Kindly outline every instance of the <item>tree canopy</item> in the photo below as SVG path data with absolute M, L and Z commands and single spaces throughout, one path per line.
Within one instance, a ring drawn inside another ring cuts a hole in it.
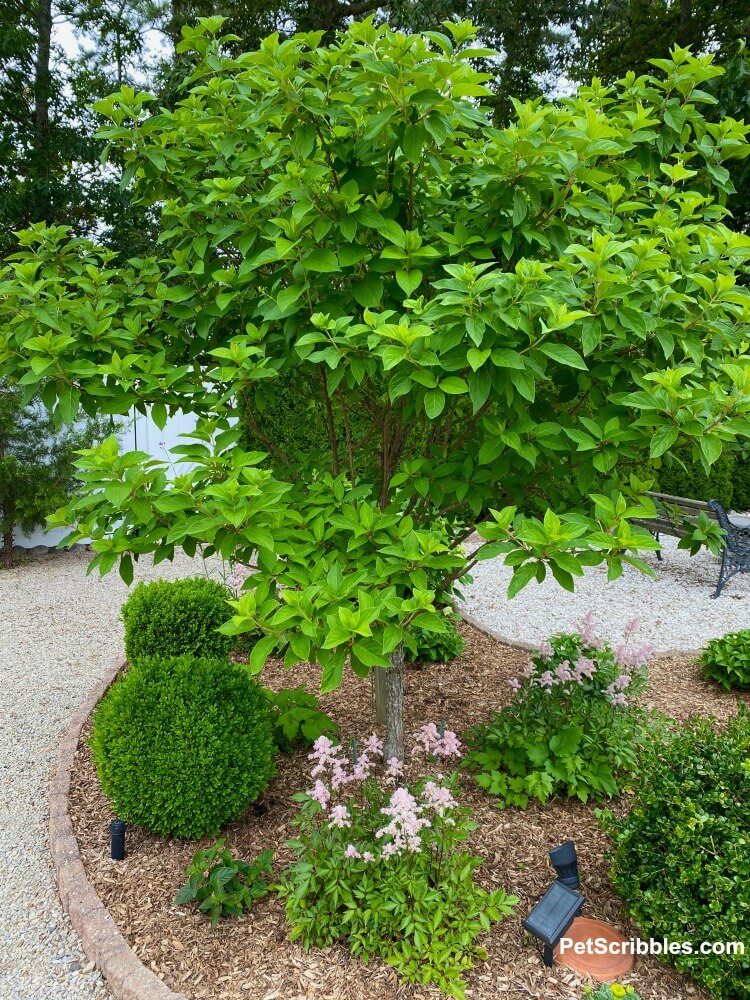
M 94 567 L 132 578 L 132 558 L 201 549 L 256 567 L 229 630 L 262 632 L 250 665 L 259 670 L 272 651 L 320 663 L 324 691 L 340 684 L 347 661 L 358 675 L 384 667 L 417 628 L 442 629 L 438 604 L 477 560 L 503 553 L 514 568 L 510 594 L 550 572 L 568 589 L 586 566 L 606 562 L 613 577 L 656 542 L 630 520 L 650 511 L 636 469 L 686 447 L 708 467 L 750 429 L 750 293 L 736 283 L 750 256 L 750 239 L 731 230 L 725 202 L 731 187 L 723 161 L 748 156 L 747 127 L 735 121 L 706 122 L 704 85 L 722 71 L 680 48 L 651 75 L 630 76 L 614 88 L 595 83 L 556 106 L 527 102 L 506 129 L 491 127 L 486 77 L 471 65 L 474 58 L 491 58 L 467 23 L 412 37 L 366 20 L 322 46 L 320 33 L 266 39 L 257 51 L 233 56 L 214 38 L 222 19 L 209 19 L 183 33 L 198 59 L 183 97 L 172 110 L 152 110 L 153 97 L 126 87 L 97 106 L 110 122 L 102 135 L 123 160 L 140 206 L 160 211 L 160 255 L 116 264 L 112 254 L 57 228 L 33 227 L 19 236 L 24 249 L 0 273 L 0 372 L 41 394 L 59 420 L 70 420 L 79 407 L 115 414 L 148 407 L 158 422 L 178 408 L 200 415 L 196 436 L 164 463 L 138 452 L 121 455 L 113 439 L 82 457 L 82 492 L 55 519 L 94 539 Z M 327 423 L 328 457 L 288 462 L 262 412 L 279 377 L 316 384 Z M 355 413 L 375 427 L 377 462 L 352 432 Z M 478 521 L 484 543 L 469 555 L 461 545 Z M 240 444 L 249 425 L 265 450 L 249 452 Z

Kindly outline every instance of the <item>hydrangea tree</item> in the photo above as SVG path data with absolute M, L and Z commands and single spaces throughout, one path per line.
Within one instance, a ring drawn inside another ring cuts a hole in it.
M 550 572 L 567 589 L 587 566 L 606 563 L 613 578 L 656 542 L 629 522 L 651 512 L 636 471 L 674 448 L 689 448 L 708 467 L 750 429 L 749 293 L 736 282 L 750 252 L 750 240 L 730 229 L 724 202 L 731 187 L 723 160 L 747 156 L 746 127 L 731 120 L 706 123 L 702 85 L 721 70 L 679 48 L 654 76 L 629 77 L 612 89 L 595 82 L 559 105 L 521 104 L 510 127 L 494 129 L 482 104 L 487 77 L 474 70 L 473 28 L 465 23 L 411 37 L 366 22 L 353 24 L 328 47 L 317 34 L 267 38 L 258 51 L 232 58 L 216 39 L 220 18 L 183 31 L 199 62 L 174 110 L 154 109 L 151 96 L 125 88 L 97 106 L 110 121 L 103 134 L 126 161 L 134 198 L 160 215 L 162 255 L 119 264 L 103 249 L 41 225 L 21 234 L 22 252 L 5 267 L 0 280 L 0 373 L 40 392 L 60 420 L 71 420 L 79 402 L 90 412 L 124 413 L 133 405 L 161 422 L 178 408 L 200 415 L 196 434 L 165 463 L 138 452 L 121 454 L 114 439 L 82 455 L 82 491 L 55 519 L 94 539 L 93 566 L 131 578 L 134 557 L 171 558 L 177 547 L 254 565 L 228 630 L 262 632 L 249 663 L 258 671 L 272 652 L 321 664 L 323 691 L 340 685 L 347 662 L 358 677 L 374 671 L 388 758 L 403 748 L 402 652 L 417 628 L 441 630 L 440 601 L 477 560 L 503 554 L 514 570 L 509 595 Z M 263 415 L 280 377 L 316 392 L 327 424 L 328 456 L 290 461 Z M 476 524 L 483 542 L 469 554 L 461 546 Z M 248 434 L 263 450 L 248 450 Z

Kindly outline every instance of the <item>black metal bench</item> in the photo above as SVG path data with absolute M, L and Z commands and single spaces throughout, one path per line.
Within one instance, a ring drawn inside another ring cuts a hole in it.
M 724 545 L 722 549 L 719 576 L 713 597 L 717 598 L 728 581 L 738 573 L 750 572 L 750 521 L 745 518 L 735 521 L 731 520 L 723 504 L 715 498 L 707 502 L 657 493 L 649 491 L 648 495 L 656 507 L 656 516 L 651 519 L 635 519 L 633 523 L 647 528 L 658 540 L 661 534 L 681 538 L 686 536 L 702 514 L 717 523 L 724 533 Z M 657 551 L 657 558 L 661 561 L 662 553 Z

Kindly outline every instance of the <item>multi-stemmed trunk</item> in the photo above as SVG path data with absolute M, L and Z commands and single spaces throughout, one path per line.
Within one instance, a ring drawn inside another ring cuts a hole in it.
M 385 728 L 384 755 L 386 760 L 395 757 L 402 761 L 404 757 L 404 658 L 403 649 L 400 645 L 390 657 L 391 664 L 389 668 L 379 667 L 373 668 L 372 678 L 374 711 L 377 724 Z

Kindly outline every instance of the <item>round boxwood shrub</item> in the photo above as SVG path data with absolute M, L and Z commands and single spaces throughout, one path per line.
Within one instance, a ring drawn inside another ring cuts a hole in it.
M 172 657 L 188 654 L 197 656 L 227 658 L 234 647 L 234 639 L 218 632 L 218 628 L 231 618 L 231 609 L 226 602 L 231 596 L 227 588 L 216 581 L 201 577 L 172 581 L 159 581 L 138 584 L 122 608 L 121 612 L 125 628 L 125 652 L 128 660 L 132 665 L 151 657 Z
M 705 676 L 719 684 L 728 691 L 733 688 L 742 689 L 750 689 L 750 629 L 729 633 L 709 641 L 703 651 L 700 661 Z
M 194 839 L 217 834 L 223 824 L 241 815 L 267 785 L 273 773 L 275 746 L 267 697 L 245 668 L 226 660 L 184 657 L 145 660 L 134 666 L 110 690 L 94 712 L 91 745 L 99 779 L 118 816 L 158 834 Z
M 717 730 L 710 719 L 699 719 L 676 733 L 660 735 L 644 759 L 632 807 L 624 820 L 608 816 L 605 822 L 615 842 L 612 875 L 615 888 L 625 900 L 643 935 L 694 944 L 695 954 L 668 955 L 669 961 L 707 988 L 716 1000 L 740 1000 L 748 997 L 747 984 L 750 980 L 750 955 L 699 955 L 697 945 L 701 942 L 747 942 L 750 923 L 750 719 L 745 709 L 724 730 Z

